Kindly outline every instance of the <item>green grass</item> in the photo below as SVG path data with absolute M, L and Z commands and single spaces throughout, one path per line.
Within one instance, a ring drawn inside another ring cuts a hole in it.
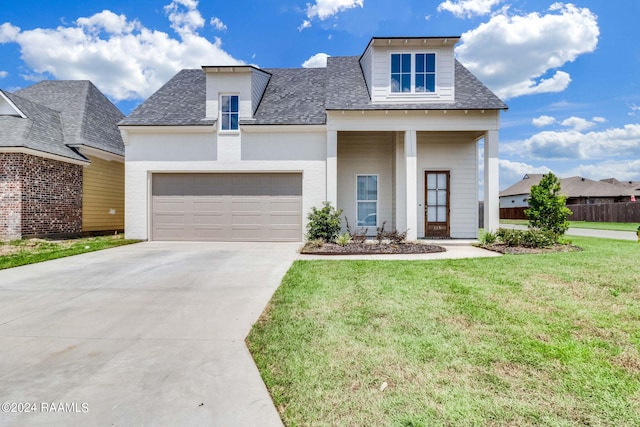
M 297 261 L 288 272 L 277 292 L 246 341 L 284 422 L 288 426 L 330 425 L 335 426 L 488 426 L 537 425 L 568 426 L 581 425 L 640 426 L 640 279 L 638 275 L 639 244 L 633 242 L 575 237 L 572 242 L 584 248 L 583 252 L 508 256 L 480 259 L 429 261 Z
M 606 222 L 597 222 L 575 221 L 571 221 L 569 226 L 574 228 L 597 229 L 603 230 L 626 231 L 636 231 L 640 223 L 628 223 Z M 527 226 L 529 221 L 525 220 L 513 220 L 501 219 L 500 222 L 502 224 L 511 224 Z
M 65 257 L 139 242 L 139 240 L 125 240 L 122 234 L 117 236 L 105 236 L 64 240 L 51 240 L 39 239 L 17 240 L 6 242 L 0 242 L 0 270 Z

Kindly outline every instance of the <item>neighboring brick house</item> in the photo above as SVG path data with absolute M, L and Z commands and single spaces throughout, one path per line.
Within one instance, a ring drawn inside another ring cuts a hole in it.
M 124 116 L 90 81 L 44 81 L 13 93 L 0 90 L 0 239 L 14 239 L 36 236 L 49 237 L 124 230 L 124 147 L 117 124 Z
M 327 200 L 342 211 L 353 226 L 364 227 L 373 236 L 381 225 L 407 232 L 408 238 L 476 238 L 478 233 L 479 142 L 484 141 L 484 228 L 492 230 L 499 228 L 498 175 L 498 144 L 500 112 L 508 107 L 454 58 L 454 47 L 460 37 L 396 37 L 371 39 L 361 56 L 329 57 L 326 68 L 262 69 L 251 66 L 207 66 L 193 70 L 182 70 L 120 123 L 126 146 L 126 236 L 148 240 L 297 241 L 303 240 L 307 213 Z

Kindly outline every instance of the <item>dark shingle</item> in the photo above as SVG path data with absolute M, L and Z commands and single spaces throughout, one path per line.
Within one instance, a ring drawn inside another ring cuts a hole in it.
M 12 93 L 1 91 L 26 117 L 8 116 L 0 116 L 0 147 L 23 147 L 76 160 L 87 161 L 86 158 L 64 144 L 64 134 L 61 113 L 52 109 Z
M 506 105 L 463 66 L 456 59 L 455 64 L 455 101 L 447 103 L 409 104 L 384 104 L 371 102 L 359 61 L 359 57 L 353 56 L 349 57 L 329 57 L 327 64 L 327 93 L 326 110 L 456 110 L 507 109 Z
M 139 106 L 128 116 L 118 123 L 122 125 L 164 126 L 177 126 L 211 125 L 215 122 L 205 119 L 206 93 L 206 83 L 204 70 L 198 69 L 184 69 L 177 74 Z
M 64 134 L 64 144 L 71 146 L 79 146 L 84 145 L 118 155 L 124 156 L 124 145 L 117 124 L 124 116 L 90 81 L 84 80 L 74 81 L 53 80 L 41 82 L 16 92 L 17 95 L 61 113 L 61 117 Z

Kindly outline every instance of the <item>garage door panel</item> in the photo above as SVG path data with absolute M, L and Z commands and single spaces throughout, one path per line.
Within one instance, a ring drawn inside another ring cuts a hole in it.
M 285 173 L 277 174 L 236 173 L 224 174 L 209 174 L 154 174 L 152 182 L 152 238 L 156 240 L 200 240 L 223 241 L 299 241 L 302 233 L 302 174 Z

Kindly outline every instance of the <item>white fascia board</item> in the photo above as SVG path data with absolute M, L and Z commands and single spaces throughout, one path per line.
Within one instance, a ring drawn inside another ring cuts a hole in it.
M 303 133 L 308 132 L 312 133 L 321 132 L 326 132 L 327 128 L 326 125 L 245 125 L 240 124 L 240 129 L 245 132 L 250 133 Z
M 84 161 L 70 158 L 45 152 L 24 147 L 0 147 L 0 153 L 18 153 L 31 155 L 48 159 L 55 160 L 78 165 L 86 166 L 90 165 L 91 161 Z
M 86 156 L 91 156 L 99 158 L 108 161 L 114 161 L 124 163 L 124 156 L 119 155 L 91 147 L 83 145 L 77 146 L 71 146 L 77 148 L 80 153 Z
M 129 145 L 129 136 L 132 134 L 151 134 L 166 133 L 170 134 L 199 133 L 216 133 L 217 128 L 215 124 L 213 125 L 191 126 L 136 126 L 118 125 L 124 144 L 125 145 Z
M 28 117 L 7 97 L 1 90 L 0 93 L 0 97 L 7 102 L 10 107 L 15 110 L 15 111 L 21 118 L 25 119 Z

